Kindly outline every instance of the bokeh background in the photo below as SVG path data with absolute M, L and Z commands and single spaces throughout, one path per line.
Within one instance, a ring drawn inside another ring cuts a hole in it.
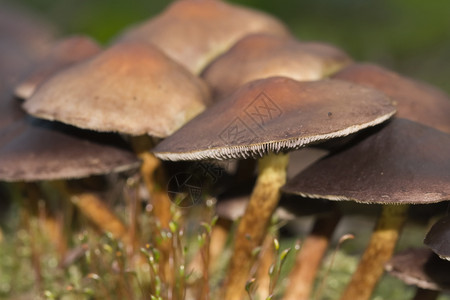
M 318 40 L 332 43 L 344 49 L 357 60 L 375 62 L 407 75 L 432 83 L 450 93 L 450 1 L 446 0 L 425 1 L 421 0 L 282 0 L 278 1 L 268 0 L 241 0 L 232 2 L 260 9 L 276 16 L 285 22 L 298 38 L 305 40 Z M 61 35 L 80 33 L 91 35 L 102 43 L 106 43 L 125 27 L 150 17 L 162 10 L 171 1 L 160 1 L 138 0 L 131 1 L 111 0 L 107 1 L 95 0 L 0 0 L 7 3 L 26 7 L 45 18 L 57 28 Z

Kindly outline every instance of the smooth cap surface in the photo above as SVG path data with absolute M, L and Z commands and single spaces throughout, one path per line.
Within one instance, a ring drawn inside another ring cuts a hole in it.
M 445 216 L 438 221 L 431 227 L 426 236 L 424 240 L 424 244 L 430 248 L 438 255 L 443 259 L 450 260 L 450 216 Z
M 127 170 L 139 167 L 139 161 L 134 154 L 116 134 L 99 133 L 83 130 L 56 122 L 41 120 L 28 116 L 21 112 L 20 103 L 11 97 L 9 101 L 11 109 L 16 109 L 16 115 L 23 115 L 20 119 L 10 123 L 6 126 L 0 128 L 0 181 L 28 181 L 78 178 Z
M 211 87 L 214 93 L 218 95 L 228 94 L 243 84 L 253 80 L 276 76 L 285 76 L 300 81 L 315 80 L 322 79 L 337 71 L 352 61 L 350 57 L 341 50 L 328 44 L 316 42 L 300 42 L 291 38 L 285 38 L 264 34 L 254 34 L 245 37 L 240 40 L 228 51 L 212 62 L 204 71 L 202 76 Z
M 165 160 L 196 160 L 210 158 L 217 159 L 259 157 L 269 152 L 279 152 L 302 147 L 314 142 L 347 135 L 365 128 L 382 122 L 394 114 L 395 110 L 386 96 L 373 90 L 342 81 L 332 80 L 301 82 L 283 77 L 273 77 L 248 83 L 226 98 L 218 102 L 158 145 L 154 150 L 155 155 Z
M 426 248 L 412 248 L 395 254 L 387 263 L 385 267 L 386 270 L 389 274 L 398 278 L 407 284 L 417 286 L 423 289 L 436 290 L 440 291 L 443 290 L 450 291 L 450 279 L 448 275 L 450 272 L 450 262 L 442 260 L 430 250 Z
M 87 36 L 73 36 L 64 39 L 55 44 L 48 52 L 29 72 L 20 83 L 15 87 L 15 96 L 25 99 L 31 96 L 39 85 L 55 73 L 75 63 L 86 59 L 100 52 L 101 48 L 99 44 Z
M 173 2 L 165 11 L 148 21 L 126 31 L 119 37 L 117 41 L 140 41 L 147 42 L 157 45 L 169 56 L 186 67 L 195 74 L 199 74 L 204 67 L 217 56 L 224 52 L 243 36 L 252 33 L 262 32 L 282 36 L 289 36 L 288 30 L 281 22 L 268 14 L 228 3 L 224 1 L 208 0 L 183 0 Z
M 346 80 L 377 89 L 389 96 L 397 107 L 397 116 L 403 118 L 409 119 L 446 132 L 450 134 L 450 97 L 442 91 L 430 85 L 400 75 L 394 72 L 372 64 L 354 64 L 337 73 L 333 78 Z
M 450 135 L 418 123 L 405 119 L 394 118 L 387 125 L 367 130 L 359 141 L 355 141 L 342 150 L 325 158 L 314 164 L 296 176 L 283 187 L 282 191 L 311 198 L 321 198 L 331 200 L 351 200 L 362 203 L 401 204 L 427 203 L 438 202 L 450 199 Z
M 148 134 L 157 137 L 166 137 L 196 115 L 205 109 L 210 100 L 208 89 L 202 80 L 193 75 L 187 70 L 173 61 L 155 47 L 146 44 L 132 43 L 122 43 L 114 46 L 89 59 L 60 72 L 41 85 L 35 93 L 25 103 L 24 108 L 31 114 L 45 119 L 54 120 L 90 130 L 119 132 L 134 135 Z

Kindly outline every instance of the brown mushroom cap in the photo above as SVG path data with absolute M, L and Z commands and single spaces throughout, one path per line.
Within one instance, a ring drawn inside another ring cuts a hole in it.
M 118 172 L 138 167 L 139 162 L 136 156 L 128 149 L 123 141 L 116 134 L 95 133 L 59 123 L 36 119 L 25 114 L 21 109 L 19 103 L 11 97 L 9 101 L 11 111 L 16 110 L 15 115 L 21 118 L 9 123 L 8 126 L 0 127 L 0 181 L 28 181 L 78 178 L 114 172 Z M 4 112 L 0 111 L 0 117 L 3 117 Z
M 7 90 L 0 92 L 0 130 L 5 127 L 16 121 L 22 119 L 26 113 L 22 109 L 18 109 L 17 106 L 21 104 L 13 103 L 11 100 L 13 97 L 12 93 Z
M 302 147 L 312 143 L 335 137 L 348 135 L 361 129 L 384 121 L 394 114 L 395 109 L 384 95 L 375 91 L 342 81 L 330 80 L 307 82 L 299 82 L 285 77 L 273 77 L 248 83 L 226 98 L 218 102 L 206 111 L 184 126 L 170 137 L 160 143 L 154 150 L 155 155 L 166 160 L 196 160 L 208 158 L 220 159 L 231 158 L 244 158 L 252 156 L 261 156 L 269 152 L 279 152 Z
M 135 27 L 128 30 L 117 39 L 121 41 L 140 41 L 147 42 L 157 45 L 170 57 L 186 67 L 194 73 L 198 74 L 211 61 L 230 47 L 238 40 L 247 34 L 261 32 L 282 36 L 289 36 L 288 31 L 282 23 L 273 17 L 261 12 L 220 1 L 210 0 L 184 0 L 175 2 L 159 15 Z
M 402 76 L 384 68 L 371 64 L 354 64 L 344 69 L 333 76 L 333 78 L 350 81 L 362 85 L 378 89 L 387 95 L 393 100 L 397 107 L 397 117 L 409 119 L 446 132 L 450 133 L 450 97 L 440 90 L 427 84 Z
M 423 289 L 436 290 L 440 291 L 443 290 L 450 291 L 450 279 L 448 275 L 450 272 L 450 262 L 439 259 L 430 249 L 424 248 L 413 248 L 395 254 L 391 260 L 386 264 L 385 269 L 392 275 L 410 285 L 415 285 Z
M 27 76 L 15 87 L 15 95 L 21 98 L 25 99 L 30 97 L 38 86 L 56 72 L 65 68 L 75 63 L 86 59 L 100 52 L 101 50 L 99 44 L 90 38 L 85 36 L 73 36 L 64 39 L 55 44 L 48 52 L 45 57 L 40 60 L 29 72 Z
M 286 193 L 296 194 L 311 198 L 322 198 L 332 200 L 352 200 L 365 203 L 396 204 L 427 203 L 438 202 L 450 199 L 450 135 L 418 123 L 405 119 L 395 118 L 385 126 L 371 129 L 369 134 L 341 151 L 327 157 L 314 164 L 299 174 L 285 185 L 282 189 Z
M 89 59 L 60 72 L 44 83 L 25 103 L 24 108 L 31 114 L 50 120 L 56 120 L 82 128 L 103 131 L 120 132 L 135 135 L 147 134 L 157 137 L 164 137 L 169 135 L 190 119 L 205 109 L 210 100 L 208 88 L 203 82 L 181 66 L 174 62 L 154 46 L 136 43 L 120 43 Z
M 435 223 L 428 232 L 424 240 L 424 244 L 431 248 L 433 252 L 440 256 L 439 257 L 443 259 L 450 260 L 450 216 L 445 216 Z
M 351 58 L 341 50 L 328 44 L 316 42 L 300 42 L 296 40 L 263 34 L 255 34 L 244 37 L 240 40 L 229 50 L 211 63 L 204 71 L 202 76 L 216 94 L 221 95 L 232 92 L 243 84 L 253 80 L 276 76 L 282 76 L 301 81 L 321 79 L 337 71 L 351 62 Z

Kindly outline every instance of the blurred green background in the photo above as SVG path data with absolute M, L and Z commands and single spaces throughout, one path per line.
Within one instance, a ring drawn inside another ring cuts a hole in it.
M 423 1 L 419 0 L 283 0 L 279 1 L 267 0 L 242 0 L 233 2 L 263 10 L 283 20 L 300 39 L 326 41 L 341 47 L 357 60 L 375 62 L 407 75 L 433 83 L 450 93 L 450 1 L 444 0 Z M 11 4 L 25 6 L 41 15 L 56 26 L 62 35 L 78 33 L 88 34 L 104 43 L 127 26 L 155 15 L 171 2 L 169 1 L 152 1 L 144 0 L 126 1 L 112 0 L 108 1 L 92 0 L 0 0 Z

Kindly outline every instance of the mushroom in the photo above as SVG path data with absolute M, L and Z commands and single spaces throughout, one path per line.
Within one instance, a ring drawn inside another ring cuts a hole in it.
M 86 36 L 73 36 L 71 37 L 65 38 L 55 44 L 48 52 L 29 72 L 16 87 L 14 92 L 17 97 L 24 99 L 29 98 L 40 84 L 58 71 L 63 69 L 75 63 L 86 59 L 100 52 L 101 49 L 97 42 Z
M 153 18 L 127 30 L 117 38 L 116 42 L 129 41 L 147 42 L 156 45 L 170 57 L 187 68 L 195 74 L 199 74 L 207 64 L 234 44 L 238 40 L 248 34 L 261 32 L 281 36 L 289 36 L 290 34 L 286 28 L 280 21 L 269 15 L 258 11 L 221 1 L 209 0 L 184 0 L 173 2 L 165 11 Z
M 209 89 L 202 80 L 171 59 L 154 45 L 136 42 L 123 42 L 114 45 L 89 59 L 63 70 L 44 83 L 24 104 L 25 109 L 31 114 L 51 120 L 56 120 L 82 128 L 101 131 L 118 132 L 132 136 L 131 141 L 134 150 L 143 161 L 141 168 L 141 175 L 150 195 L 151 207 L 160 231 L 169 230 L 169 224 L 172 218 L 171 203 L 166 189 L 167 181 L 160 161 L 148 152 L 154 142 L 147 135 L 156 138 L 166 137 L 196 115 L 205 109 L 210 102 Z M 170 257 L 174 252 L 168 239 L 158 244 L 161 255 L 160 270 L 169 283 L 174 277 L 175 270 L 170 268 Z M 157 233 L 154 240 L 158 240 Z
M 285 152 L 327 139 L 350 134 L 366 127 L 381 123 L 393 115 L 395 111 L 389 100 L 383 95 L 375 91 L 341 81 L 328 80 L 309 82 L 299 82 L 285 77 L 273 77 L 247 83 L 232 94 L 217 103 L 188 123 L 153 149 L 156 156 L 166 160 L 198 160 L 210 158 L 216 159 L 262 157 L 259 161 L 259 175 L 248 206 L 239 224 L 236 235 L 233 254 L 225 286 L 225 299 L 241 299 L 252 262 L 252 250 L 261 244 L 265 236 L 267 225 L 280 197 L 279 189 L 285 182 L 288 156 Z
M 0 128 L 0 180 L 10 182 L 33 182 L 45 180 L 59 180 L 83 178 L 88 176 L 118 172 L 137 168 L 140 164 L 137 158 L 117 135 L 100 133 L 83 130 L 56 122 L 47 121 L 27 116 L 15 99 L 11 97 L 3 102 L 8 103 L 9 111 L 0 111 L 0 120 L 4 113 L 15 112 L 17 119 Z M 90 193 L 71 192 L 70 197 L 88 218 L 105 231 L 110 231 L 116 237 L 129 244 L 126 228 L 121 221 L 110 212 L 98 197 Z M 62 241 L 54 241 L 59 244 Z
M 344 149 L 321 160 L 300 173 L 281 189 L 285 192 L 311 198 L 322 198 L 330 200 L 350 200 L 362 203 L 383 204 L 381 214 L 365 252 L 351 281 L 341 299 L 369 299 L 374 287 L 383 271 L 383 265 L 391 256 L 406 216 L 407 204 L 419 204 L 439 202 L 450 199 L 450 160 L 448 156 L 450 152 L 450 135 L 410 120 L 395 118 L 386 125 L 368 130 Z
M 438 255 L 441 259 L 450 260 L 450 255 L 449 240 L 448 236 L 450 232 L 449 228 L 450 218 L 449 216 L 445 216 L 436 222 L 430 229 L 426 235 L 424 242 L 425 245 L 432 249 L 432 251 Z
M 389 96 L 397 107 L 397 117 L 409 119 L 440 130 L 450 133 L 450 99 L 448 95 L 436 88 L 425 83 L 399 75 L 394 72 L 377 65 L 365 63 L 366 64 L 353 64 L 333 75 L 333 78 L 349 81 L 365 86 L 377 89 Z
M 24 107 L 27 112 L 33 115 L 50 120 L 56 120 L 82 128 L 100 131 L 119 132 L 131 135 L 141 135 L 146 134 L 159 138 L 168 136 L 194 116 L 204 110 L 210 101 L 208 89 L 204 83 L 181 66 L 173 61 L 154 46 L 141 43 L 120 43 L 109 48 L 89 59 L 64 70 L 48 80 L 25 102 Z
M 60 72 L 43 84 L 35 94 L 25 102 L 24 107 L 29 113 L 52 120 L 54 119 L 83 128 L 102 131 L 113 131 L 135 136 L 147 134 L 159 138 L 168 136 L 191 118 L 205 109 L 209 102 L 209 90 L 202 80 L 193 75 L 183 67 L 172 60 L 154 46 L 145 43 L 119 43 L 89 59 Z M 140 136 L 132 140 L 136 151 L 144 161 L 142 168 L 143 177 L 152 195 L 156 199 L 153 204 L 157 212 L 161 207 L 161 221 L 164 228 L 168 226 L 170 215 L 169 211 L 170 201 L 167 194 L 153 183 L 153 173 L 161 164 L 146 151 L 151 147 L 145 137 Z M 166 182 L 159 182 L 163 187 Z
M 430 250 L 426 248 L 412 248 L 403 251 L 396 254 L 386 263 L 385 268 L 389 274 L 396 277 L 409 285 L 414 285 L 418 287 L 415 296 L 413 300 L 436 300 L 441 291 L 450 291 L 450 281 L 448 275 L 450 271 L 450 262 L 442 260 Z
M 300 81 L 305 81 L 322 79 L 344 67 L 352 62 L 351 58 L 341 50 L 328 44 L 316 42 L 301 42 L 291 38 L 282 37 L 265 34 L 252 34 L 241 39 L 230 49 L 216 59 L 202 72 L 202 76 L 212 89 L 215 94 L 222 95 L 233 91 L 243 84 L 253 80 L 276 76 L 284 76 Z

